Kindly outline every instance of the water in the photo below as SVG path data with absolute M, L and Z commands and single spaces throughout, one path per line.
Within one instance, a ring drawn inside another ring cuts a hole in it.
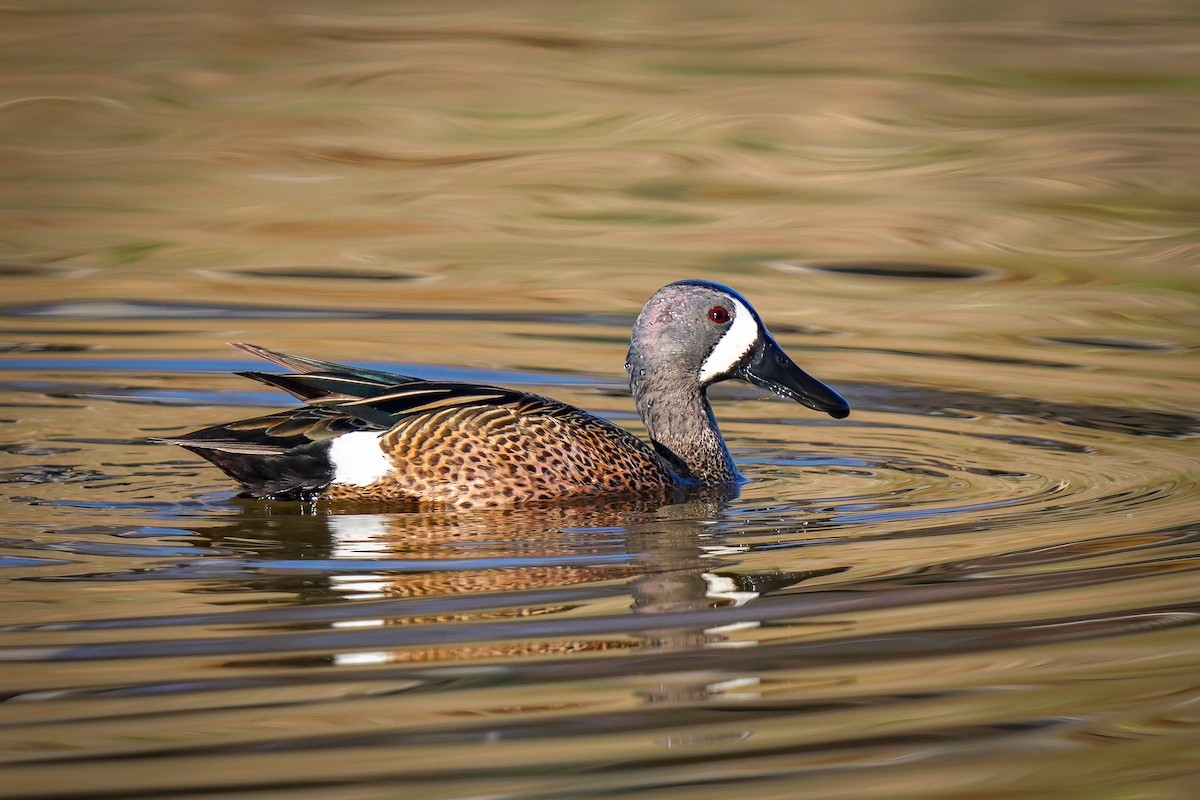
M 1200 405 L 1197 401 L 1200 19 L 1191 3 L 1048 3 L 1033 9 L 952 4 L 637 4 L 396 7 L 366 2 L 278 7 L 148 3 L 10 6 L 0 29 L 0 168 L 3 172 L 0 367 L 0 576 L 0 755 L 5 795 L 30 798 L 741 797 L 1193 797 L 1200 782 Z M 146 441 L 286 404 L 287 398 L 227 373 L 253 366 L 227 340 L 437 377 L 516 385 L 578 404 L 638 430 L 621 371 L 630 322 L 654 288 L 683 276 L 724 280 L 749 296 L 795 360 L 846 395 L 855 412 L 839 422 L 733 383 L 712 392 L 723 431 L 749 482 L 736 498 L 665 506 L 619 503 L 467 514 L 307 509 L 236 500 L 225 478 L 189 453 Z

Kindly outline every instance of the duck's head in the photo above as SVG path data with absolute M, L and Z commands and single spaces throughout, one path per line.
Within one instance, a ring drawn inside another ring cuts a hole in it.
M 839 419 L 849 415 L 849 404 L 835 391 L 801 370 L 774 340 L 749 302 L 731 288 L 709 281 L 689 280 L 666 285 L 649 299 L 635 322 L 626 366 L 635 396 L 646 382 L 658 376 L 702 390 L 713 383 L 731 378 L 744 380 Z

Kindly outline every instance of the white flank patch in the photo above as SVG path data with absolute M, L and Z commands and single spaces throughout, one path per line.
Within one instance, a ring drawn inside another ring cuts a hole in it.
M 742 360 L 759 338 L 758 324 L 752 312 L 742 303 L 734 298 L 730 298 L 734 309 L 733 322 L 702 364 L 699 375 L 700 383 L 706 383 L 728 372 Z
M 330 447 L 329 456 L 334 469 L 333 483 L 345 484 L 362 487 L 372 484 L 387 476 L 391 471 L 391 466 L 380 445 L 381 434 L 363 431 L 345 434 L 334 439 Z

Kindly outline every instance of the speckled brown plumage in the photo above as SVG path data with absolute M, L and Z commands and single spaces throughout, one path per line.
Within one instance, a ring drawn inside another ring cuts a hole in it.
M 668 490 L 688 483 L 645 444 L 625 431 L 587 413 L 545 398 L 525 394 L 518 402 L 502 406 L 476 405 L 450 407 L 405 417 L 383 435 L 381 444 L 392 466 L 392 474 L 382 481 L 363 487 L 334 484 L 326 493 L 331 499 L 414 500 L 420 503 L 461 508 L 488 508 L 573 497 L 615 494 L 635 487 L 640 491 Z

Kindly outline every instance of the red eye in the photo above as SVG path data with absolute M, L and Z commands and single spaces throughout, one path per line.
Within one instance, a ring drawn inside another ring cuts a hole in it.
M 728 322 L 730 318 L 729 310 L 721 306 L 714 306 L 708 311 L 708 316 L 711 321 L 718 324 L 724 324 Z

